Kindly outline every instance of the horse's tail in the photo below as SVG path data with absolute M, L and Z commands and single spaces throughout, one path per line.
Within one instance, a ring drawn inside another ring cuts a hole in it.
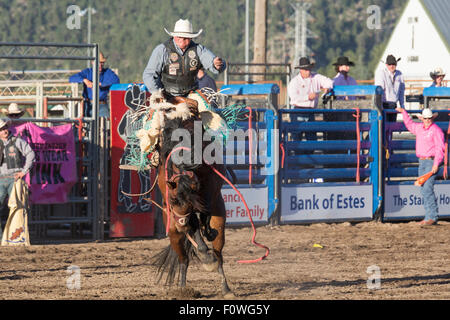
M 165 285 L 172 285 L 174 282 L 174 280 L 179 278 L 179 267 L 180 265 L 177 254 L 170 245 L 169 245 L 151 258 L 151 265 L 158 267 L 156 283 L 159 284 L 165 273 L 167 274 Z M 184 247 L 186 251 L 187 261 L 187 265 L 189 265 L 189 261 L 195 259 L 199 260 L 196 254 L 194 248 L 189 240 L 185 237 L 184 243 Z

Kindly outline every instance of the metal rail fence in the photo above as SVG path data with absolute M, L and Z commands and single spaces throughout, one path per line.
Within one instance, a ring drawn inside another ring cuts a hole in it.
M 82 118 L 83 130 L 82 141 L 78 142 L 83 151 L 78 156 L 81 163 L 81 177 L 80 184 L 74 189 L 69 202 L 71 209 L 69 214 L 60 215 L 53 205 L 46 206 L 42 205 L 36 206 L 30 220 L 30 225 L 35 225 L 36 235 L 45 235 L 51 225 L 58 224 L 68 224 L 73 227 L 85 223 L 89 224 L 89 231 L 93 240 L 102 239 L 104 235 L 102 231 L 105 222 L 104 215 L 100 213 L 107 202 L 104 198 L 100 201 L 100 195 L 106 184 L 101 178 L 104 174 L 100 169 L 106 170 L 104 164 L 104 159 L 100 160 L 101 131 L 100 120 L 98 115 L 99 101 L 99 52 L 97 44 L 79 44 L 0 42 L 0 59 L 58 60 L 87 61 L 93 61 L 93 97 L 92 101 L 93 107 L 92 117 L 86 117 Z M 59 122 L 71 123 L 79 123 L 78 119 L 47 119 L 38 117 L 37 119 L 21 119 L 43 124 Z M 92 55 L 86 55 L 85 48 L 91 48 Z M 65 212 L 69 206 L 63 206 Z M 85 208 L 79 208 L 81 203 Z

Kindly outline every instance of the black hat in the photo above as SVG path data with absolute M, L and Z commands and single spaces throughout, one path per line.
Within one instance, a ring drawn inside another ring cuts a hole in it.
M 386 59 L 386 62 L 384 62 L 388 65 L 397 65 L 397 62 L 401 60 L 401 58 L 397 59 L 392 55 L 388 55 Z
M 335 63 L 332 65 L 339 66 L 343 65 L 350 66 L 354 66 L 355 64 L 351 61 L 350 61 L 348 57 L 344 56 L 342 56 L 338 58 L 336 63 Z
M 297 69 L 306 69 L 311 70 L 315 64 L 314 62 L 310 62 L 309 58 L 305 57 L 301 57 L 299 60 L 299 65 L 294 68 Z

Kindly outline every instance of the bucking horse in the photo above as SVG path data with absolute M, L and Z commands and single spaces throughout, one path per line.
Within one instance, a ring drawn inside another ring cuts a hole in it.
M 229 286 L 224 272 L 222 250 L 225 243 L 225 231 L 226 213 L 224 201 L 221 194 L 221 189 L 224 182 L 217 172 L 225 175 L 226 167 L 222 164 L 208 163 L 201 157 L 200 161 L 195 161 L 195 150 L 193 150 L 195 136 L 199 132 L 194 132 L 196 122 L 201 124 L 201 116 L 192 100 L 189 104 L 191 112 L 188 118 L 176 117 L 172 119 L 164 118 L 164 127 L 160 134 L 157 149 L 159 153 L 158 177 L 157 181 L 163 200 L 163 219 L 171 244 L 152 258 L 152 264 L 156 266 L 158 274 L 157 279 L 158 284 L 166 274 L 165 285 L 172 285 L 176 280 L 181 290 L 186 289 L 186 276 L 189 264 L 194 261 L 199 261 L 205 270 L 219 273 L 221 282 L 221 292 L 224 298 L 231 299 L 234 295 Z M 181 144 L 177 139 L 173 140 L 173 133 L 180 128 L 186 130 L 191 140 L 190 147 L 176 147 Z M 202 139 L 201 152 L 202 156 L 205 143 Z M 205 239 L 213 245 L 211 250 L 206 243 Z M 205 129 L 200 125 L 202 135 Z

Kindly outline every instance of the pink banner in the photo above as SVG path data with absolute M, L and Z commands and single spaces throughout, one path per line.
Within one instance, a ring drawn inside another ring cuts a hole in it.
M 40 127 L 30 122 L 12 127 L 10 132 L 28 142 L 35 153 L 35 163 L 30 173 L 26 176 L 26 180 L 30 188 L 30 202 L 36 204 L 44 204 L 67 203 L 67 197 L 73 186 L 78 181 L 76 166 L 76 158 L 74 134 L 71 124 L 49 127 Z

